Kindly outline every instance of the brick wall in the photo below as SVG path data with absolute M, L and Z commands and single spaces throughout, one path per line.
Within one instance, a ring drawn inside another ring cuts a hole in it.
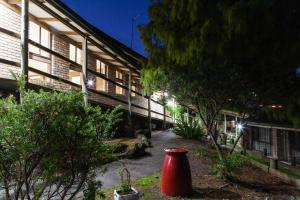
M 2 33 L 0 33 L 0 58 L 16 62 L 20 62 L 21 49 L 20 46 L 20 39 L 15 38 Z M 20 33 L 20 16 L 16 13 L 5 6 L 1 4 L 0 5 L 0 27 L 17 33 Z M 1 78 L 12 79 L 11 73 L 10 70 L 14 71 L 15 72 L 19 72 L 20 70 L 16 67 L 3 64 L 0 63 L 0 76 Z
M 70 63 L 64 60 L 54 56 L 52 56 L 52 67 L 51 65 L 52 70 L 52 74 L 67 80 L 69 80 L 69 69 Z M 65 42 L 67 41 L 63 35 L 53 34 L 52 35 L 52 50 L 68 58 L 69 58 L 69 43 Z M 66 84 L 62 83 L 58 81 L 53 80 L 53 85 L 56 89 L 65 90 L 71 89 L 70 88 L 70 86 Z

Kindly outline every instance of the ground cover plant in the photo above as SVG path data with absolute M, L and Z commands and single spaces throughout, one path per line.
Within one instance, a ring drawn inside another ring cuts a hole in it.
M 94 181 L 94 170 L 112 159 L 112 154 L 111 149 L 105 141 L 113 136 L 116 125 L 120 120 L 121 113 L 119 108 L 115 108 L 111 110 L 103 111 L 98 107 L 93 107 L 90 105 L 85 105 L 83 101 L 83 94 L 76 92 L 49 92 L 41 91 L 37 92 L 28 90 L 22 92 L 22 100 L 21 104 L 12 97 L 0 100 L 0 183 L 5 192 L 5 199 L 9 200 L 14 199 L 73 199 L 81 191 L 85 190 L 85 196 L 91 199 L 98 190 L 101 183 Z
M 190 121 L 187 120 L 181 115 L 176 124 L 174 130 L 173 128 L 174 133 L 185 138 L 190 139 L 201 139 L 204 135 L 204 131 L 199 122 L 198 121 L 194 121 L 194 122 L 190 120 Z

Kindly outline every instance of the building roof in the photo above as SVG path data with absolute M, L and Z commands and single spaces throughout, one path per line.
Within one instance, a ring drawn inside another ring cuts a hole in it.
M 48 3 L 65 14 L 73 21 L 74 21 L 80 25 L 91 33 L 98 39 L 106 45 L 108 46 L 116 52 L 121 56 L 140 69 L 142 60 L 146 59 L 146 58 L 137 52 L 131 49 L 119 41 L 117 40 L 105 33 L 101 30 L 88 22 L 71 9 L 66 4 L 59 0 L 47 0 Z

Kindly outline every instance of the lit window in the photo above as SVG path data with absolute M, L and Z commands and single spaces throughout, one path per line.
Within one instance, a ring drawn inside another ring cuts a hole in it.
M 120 71 L 116 71 L 116 78 L 122 80 L 123 79 L 123 75 Z
M 134 81 L 132 81 L 131 90 L 136 92 L 136 81 L 132 80 Z M 133 97 L 137 95 L 135 94 L 137 93 L 131 92 L 131 96 L 133 96 Z
M 41 45 L 50 49 L 50 32 L 38 25 L 33 22 L 29 22 L 29 39 Z M 29 47 L 29 51 L 32 53 L 40 55 L 46 57 L 50 57 L 50 54 L 42 50 L 35 46 L 30 44 Z
M 105 91 L 107 91 L 107 81 L 105 79 L 98 77 L 96 77 L 96 90 Z M 107 66 L 102 62 L 98 60 L 96 60 L 96 71 L 99 73 L 104 74 L 102 75 L 107 76 Z
M 136 91 L 136 86 L 134 85 L 132 85 L 131 89 L 132 91 Z M 132 92 L 131 95 L 132 96 L 134 96 L 132 97 L 136 96 L 136 93 Z
M 75 46 L 71 44 L 69 46 L 69 59 L 79 64 L 81 64 L 82 63 L 81 58 L 81 53 L 82 55 L 81 49 L 80 49 Z
M 43 72 L 50 73 L 51 71 L 51 58 L 50 54 L 31 44 L 29 44 L 29 56 L 28 65 L 33 68 L 34 68 Z M 51 37 L 50 32 L 38 25 L 33 22 L 29 21 L 29 39 L 41 45 L 50 49 L 51 45 Z M 51 80 L 39 74 L 35 73 L 29 71 L 28 77 L 30 81 L 35 83 L 44 82 L 44 81 L 48 82 Z
M 72 82 L 80 85 L 82 83 L 81 72 L 80 72 L 73 70 L 69 70 L 69 75 L 71 83 Z
M 121 85 L 123 85 L 123 76 L 122 72 L 118 71 L 116 71 L 116 82 Z M 116 86 L 116 94 L 123 95 L 124 93 L 123 88 L 117 85 Z

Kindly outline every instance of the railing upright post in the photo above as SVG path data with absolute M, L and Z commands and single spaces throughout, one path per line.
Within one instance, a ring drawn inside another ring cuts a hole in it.
M 132 90 L 132 73 L 130 69 L 129 73 L 128 82 L 128 109 L 130 117 L 131 117 L 132 111 L 132 104 L 131 106 L 132 100 L 131 94 Z
M 149 135 L 146 137 L 151 138 L 152 129 L 151 114 L 151 95 L 149 95 L 148 98 L 148 121 L 149 131 Z
M 88 60 L 88 55 L 87 42 L 87 38 L 85 37 L 82 42 L 82 91 L 84 95 L 83 100 L 84 100 L 84 104 L 87 105 L 88 101 L 88 97 L 87 82 L 88 82 L 87 77 Z
M 132 98 L 131 94 L 132 90 L 132 74 L 131 70 L 129 70 L 128 83 L 128 114 L 129 112 L 128 117 L 128 123 L 129 131 L 132 132 L 131 135 L 136 136 L 134 132 L 132 121 Z
M 29 26 L 28 6 L 28 0 L 22 0 L 21 5 L 22 9 L 21 7 L 21 72 L 25 79 L 25 89 L 28 85 L 28 44 Z M 22 91 L 20 91 L 20 100 L 22 103 Z
M 163 104 L 163 130 L 166 130 L 166 106 L 167 105 Z

